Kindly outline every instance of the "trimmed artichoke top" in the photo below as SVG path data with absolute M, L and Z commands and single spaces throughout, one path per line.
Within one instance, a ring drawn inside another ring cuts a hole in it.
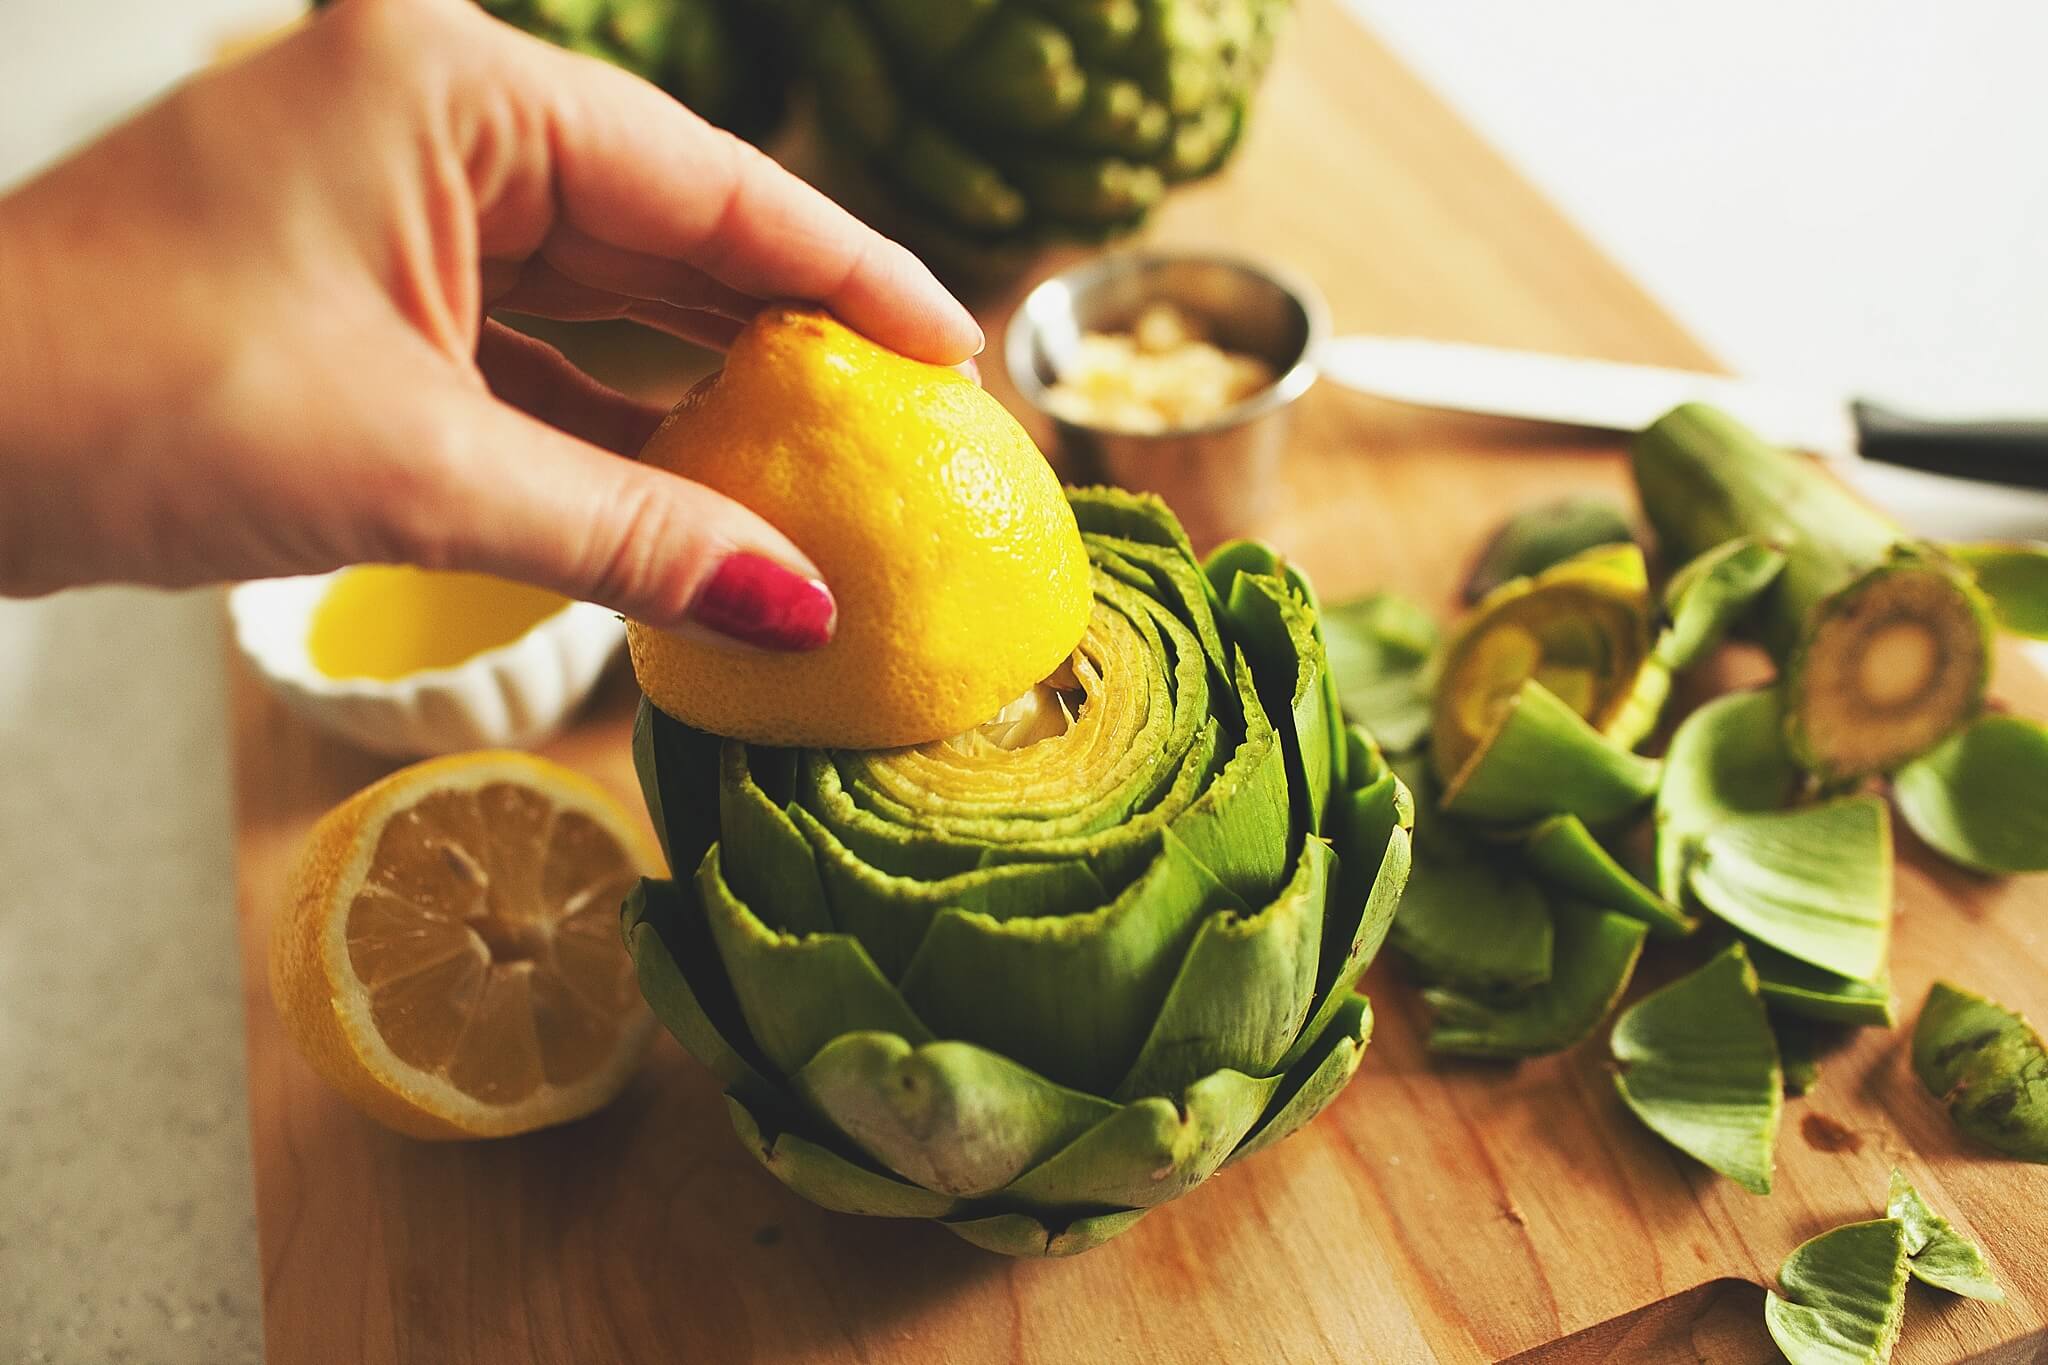
M 1239 543 L 1200 565 L 1161 502 L 1087 489 L 1071 495 L 1094 567 L 1095 616 L 1060 685 L 1072 718 L 1016 748 L 982 737 L 887 751 L 788 750 L 717 740 L 643 706 L 635 753 L 651 811 L 682 881 L 647 883 L 626 908 L 626 933 L 655 1012 L 727 1085 L 737 1129 L 774 1173 L 810 1199 L 841 1211 L 936 1218 L 970 1241 L 1011 1254 L 1062 1254 L 1097 1244 L 1238 1156 L 1287 1134 L 1331 1100 L 1356 1067 L 1371 1017 L 1354 984 L 1383 939 L 1408 867 L 1412 803 L 1366 733 L 1342 726 L 1307 582 L 1262 547 Z

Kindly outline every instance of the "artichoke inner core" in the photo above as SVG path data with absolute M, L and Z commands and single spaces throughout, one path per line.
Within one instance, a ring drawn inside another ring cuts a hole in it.
M 1051 675 L 1002 707 L 991 719 L 944 742 L 951 747 L 967 755 L 986 754 L 992 749 L 1014 751 L 1066 734 L 1072 727 L 1086 695 L 1077 677 L 1072 657 Z

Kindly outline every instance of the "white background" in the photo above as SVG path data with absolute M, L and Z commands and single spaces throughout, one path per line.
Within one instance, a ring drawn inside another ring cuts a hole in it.
M 2048 85 L 2038 67 L 2048 43 L 2048 8 L 2030 0 L 1717 0 L 1711 6 L 1617 0 L 1348 0 L 1536 182 L 1733 367 L 1765 375 L 1813 380 L 1936 411 L 2048 413 Z M 256 1357 L 258 1292 L 248 1175 L 217 614 L 212 599 L 114 589 L 0 606 L 0 1241 L 0 1361 L 228 1362 Z M 202 62 L 222 36 L 292 11 L 286 0 L 0 0 L 0 190 Z

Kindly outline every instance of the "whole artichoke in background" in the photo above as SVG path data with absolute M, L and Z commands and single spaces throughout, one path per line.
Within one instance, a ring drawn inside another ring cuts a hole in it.
M 760 138 L 780 123 L 785 109 L 786 65 L 779 56 L 773 6 L 760 0 L 479 0 L 482 8 L 524 30 L 569 49 L 602 58 L 660 86 L 709 121 L 747 138 Z
M 1267 63 L 1288 0 L 788 0 L 792 37 L 816 86 L 824 131 L 911 205 L 961 239 L 988 244 L 1104 235 L 1139 223 L 1172 183 L 1207 175 L 1223 163 L 1241 135 L 1252 94 Z
M 1164 503 L 1111 490 L 1070 494 L 1093 564 L 1097 609 L 1048 724 L 1019 735 L 996 725 L 911 750 L 833 751 L 756 747 L 693 731 L 643 703 L 634 749 L 644 793 L 679 880 L 643 882 L 622 916 L 644 993 L 660 1019 L 725 1083 L 735 1130 L 773 1174 L 814 1202 L 846 1213 L 933 1218 L 976 1245 L 1015 1255 L 1072 1254 L 1100 1243 L 1234 1159 L 1279 1139 L 1321 1111 L 1353 1074 L 1370 1031 L 1371 1010 L 1353 986 L 1383 941 L 1409 867 L 1412 802 L 1368 735 L 1341 723 L 1308 584 L 1264 547 L 1240 541 L 1199 564 Z

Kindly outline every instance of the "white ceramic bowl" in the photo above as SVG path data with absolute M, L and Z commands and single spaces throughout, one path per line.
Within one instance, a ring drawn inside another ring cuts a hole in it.
M 589 694 L 625 638 L 624 623 L 608 608 L 574 602 L 539 622 L 514 641 L 483 652 L 458 665 L 416 673 L 395 681 L 333 678 L 316 669 L 307 650 L 312 615 L 336 574 L 249 581 L 228 592 L 228 608 L 238 650 L 281 698 L 301 714 L 366 749 L 397 757 L 421 757 L 481 748 L 530 747 L 557 732 Z

